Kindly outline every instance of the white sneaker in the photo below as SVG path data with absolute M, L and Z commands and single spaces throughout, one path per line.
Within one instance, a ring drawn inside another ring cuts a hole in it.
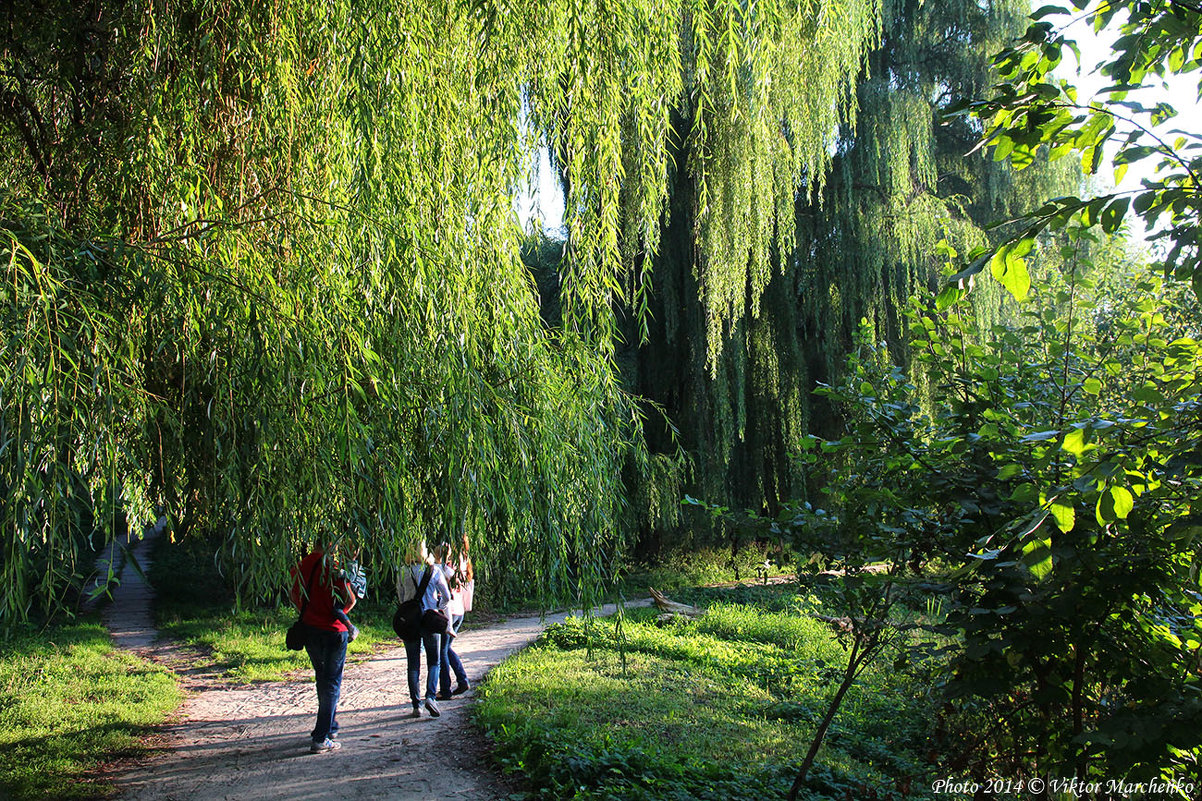
M 434 698 L 428 697 L 424 700 L 424 704 L 431 717 L 439 717 L 441 713 Z
M 327 737 L 322 741 L 312 741 L 310 752 L 315 754 L 320 753 L 324 753 L 341 749 L 341 743 Z

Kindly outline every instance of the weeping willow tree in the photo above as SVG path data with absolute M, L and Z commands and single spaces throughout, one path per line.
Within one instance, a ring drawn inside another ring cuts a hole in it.
M 796 227 L 761 251 L 743 241 L 723 241 L 727 261 L 742 259 L 756 270 L 722 296 L 738 312 L 712 313 L 706 253 L 696 246 L 695 228 L 706 220 L 708 189 L 687 169 L 674 172 L 671 222 L 654 263 L 655 292 L 649 304 L 651 330 L 645 342 L 627 352 L 627 375 L 637 394 L 659 402 L 677 426 L 648 426 L 648 443 L 653 452 L 670 453 L 679 443 L 691 458 L 692 472 L 684 489 L 716 503 L 773 512 L 781 500 L 806 496 L 807 478 L 791 459 L 802 434 L 825 431 L 835 421 L 811 395 L 816 383 L 835 380 L 862 318 L 905 359 L 904 309 L 914 290 L 938 282 L 950 248 L 964 254 L 991 236 L 986 226 L 1025 211 L 1031 199 L 1071 185 L 1076 176 L 1042 167 L 1019 173 L 972 152 L 980 133 L 961 122 L 945 124 L 940 111 L 959 99 L 977 96 L 995 83 L 989 57 L 1025 30 L 1029 4 L 1010 0 L 929 3 L 914 0 L 884 2 L 882 35 L 855 87 L 856 118 L 845 120 L 828 145 L 835 153 L 829 174 L 811 173 L 789 210 Z M 683 533 L 654 521 L 643 522 L 642 548 L 653 551 L 679 544 Z M 994 286 L 977 293 L 981 325 L 999 313 Z M 693 155 L 685 149 L 676 160 L 688 164 Z M 627 342 L 637 342 L 635 330 L 628 326 Z
M 0 360 L 0 625 L 58 606 L 87 570 L 92 550 L 127 518 L 138 523 L 165 508 L 174 538 L 207 537 L 241 600 L 273 598 L 295 558 L 314 538 L 350 538 L 382 565 L 393 563 L 408 542 L 469 532 L 494 587 L 536 587 L 543 601 L 597 588 L 626 535 L 619 525 L 625 466 L 650 464 L 641 443 L 642 409 L 621 386 L 613 363 L 617 307 L 645 307 L 675 174 L 689 174 L 696 201 L 687 221 L 697 252 L 707 331 L 733 324 L 771 276 L 771 252 L 792 250 L 795 196 L 818 188 L 839 126 L 853 117 L 852 81 L 878 28 L 875 1 L 695 0 L 493 2 L 124 0 L 19 0 L 0 9 L 0 312 L 4 321 Z M 540 146 L 550 147 L 568 181 L 569 249 L 562 291 L 565 325 L 550 332 L 539 319 L 535 289 L 518 256 L 521 233 L 511 202 Z

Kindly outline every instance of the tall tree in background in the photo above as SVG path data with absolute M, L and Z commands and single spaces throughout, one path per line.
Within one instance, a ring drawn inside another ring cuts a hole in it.
M 87 570 L 95 542 L 127 515 L 140 522 L 164 506 L 177 536 L 208 536 L 242 599 L 272 597 L 305 540 L 325 531 L 358 539 L 369 557 L 389 565 L 408 541 L 462 527 L 474 532 L 484 565 L 513 565 L 492 583 L 535 586 L 547 599 L 596 587 L 621 542 L 622 468 L 639 448 L 639 417 L 612 368 L 614 307 L 644 305 L 647 283 L 621 278 L 654 262 L 668 199 L 672 147 L 683 141 L 678 175 L 689 175 L 707 331 L 742 317 L 748 285 L 757 295 L 772 273 L 771 253 L 793 250 L 793 198 L 819 188 L 839 124 L 854 117 L 852 86 L 880 24 L 877 1 L 687 0 L 492 2 L 142 0 L 84 2 L 19 0 L 0 9 L 0 319 L 0 627 L 57 604 Z M 563 275 L 564 326 L 547 333 L 518 253 L 521 236 L 511 203 L 531 153 L 549 143 L 568 179 L 569 264 Z
M 989 240 L 986 226 L 1025 210 L 1029 199 L 1071 187 L 1077 177 L 1065 169 L 1034 169 L 1021 174 L 972 152 L 980 131 L 962 120 L 941 125 L 941 111 L 953 102 L 977 96 L 996 81 L 990 57 L 1026 29 L 1028 6 L 1025 2 L 926 2 L 898 0 L 884 4 L 885 34 L 856 90 L 856 121 L 841 128 L 830 174 L 797 194 L 795 247 L 771 249 L 772 275 L 761 287 L 748 280 L 738 301 L 743 310 L 715 328 L 705 303 L 705 255 L 693 236 L 702 203 L 696 183 L 687 170 L 674 172 L 670 222 L 654 266 L 649 336 L 641 346 L 633 323 L 625 330 L 629 349 L 622 364 L 635 393 L 659 403 L 676 426 L 649 426 L 649 447 L 665 455 L 682 446 L 692 465 L 685 489 L 715 503 L 772 511 L 782 499 L 805 496 L 804 476 L 790 457 L 804 433 L 831 427 L 830 411 L 811 398 L 816 382 L 835 381 L 861 318 L 868 318 L 880 338 L 892 342 L 904 359 L 902 311 L 915 288 L 934 286 L 941 274 L 940 241 L 964 252 Z M 646 551 L 680 543 L 671 520 L 646 518 L 642 535 Z M 997 310 L 986 297 L 977 304 L 983 323 Z M 757 260 L 747 249 L 732 248 L 725 258 Z M 692 156 L 685 148 L 675 160 L 687 164 Z

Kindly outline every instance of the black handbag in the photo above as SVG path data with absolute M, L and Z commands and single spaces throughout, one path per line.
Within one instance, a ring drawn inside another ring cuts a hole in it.
M 427 632 L 443 634 L 447 633 L 450 623 L 448 615 L 443 610 L 437 609 L 429 609 L 424 612 L 421 623 L 422 629 Z
M 304 648 L 307 643 L 311 627 L 302 622 L 304 613 L 307 609 L 313 577 L 319 564 L 315 564 L 310 574 L 305 590 L 305 594 L 298 618 L 287 630 L 285 636 L 286 649 L 299 651 Z
M 285 644 L 287 649 L 297 651 L 302 650 L 307 643 L 310 627 L 302 622 L 298 618 L 287 630 L 285 636 Z

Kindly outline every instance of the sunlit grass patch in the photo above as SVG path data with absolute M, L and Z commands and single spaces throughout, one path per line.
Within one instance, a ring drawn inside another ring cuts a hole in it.
M 306 651 L 288 651 L 284 644 L 285 631 L 296 619 L 296 610 L 288 606 L 235 611 L 226 605 L 163 610 L 159 615 L 159 630 L 164 637 L 202 649 L 215 668 L 228 678 L 245 682 L 282 680 L 294 671 L 310 669 Z M 353 611 L 351 617 L 360 630 L 360 636 L 348 646 L 348 658 L 352 660 L 369 656 L 377 644 L 398 644 L 389 624 L 391 609 L 366 604 Z
M 171 673 L 127 652 L 114 650 L 106 630 L 97 623 L 79 623 L 35 632 L 24 633 L 0 646 L 0 797 L 15 799 L 93 797 L 105 790 L 88 780 L 101 763 L 142 752 L 139 738 L 177 706 L 182 696 Z
M 728 548 L 706 548 L 690 551 L 683 551 L 661 557 L 655 565 L 633 564 L 622 577 L 621 584 L 624 595 L 631 598 L 644 596 L 649 586 L 664 591 L 737 581 L 747 581 L 759 578 L 765 559 L 764 551 L 753 546 L 745 546 L 732 555 Z M 773 563 L 768 566 L 768 575 L 775 577 L 789 574 L 792 567 Z
M 612 622 L 571 620 L 548 631 L 540 643 L 495 668 L 483 690 L 477 716 L 496 741 L 502 765 L 526 776 L 538 797 L 588 799 L 758 799 L 784 796 L 835 687 L 845 654 L 825 625 L 794 612 L 770 612 L 740 604 L 719 603 L 700 619 L 657 626 L 648 612 L 630 612 L 618 633 Z M 823 798 L 817 787 L 832 793 L 885 788 L 905 784 L 927 768 L 917 756 L 932 712 L 912 680 L 885 663 L 869 671 L 850 693 L 824 748 L 809 798 Z

